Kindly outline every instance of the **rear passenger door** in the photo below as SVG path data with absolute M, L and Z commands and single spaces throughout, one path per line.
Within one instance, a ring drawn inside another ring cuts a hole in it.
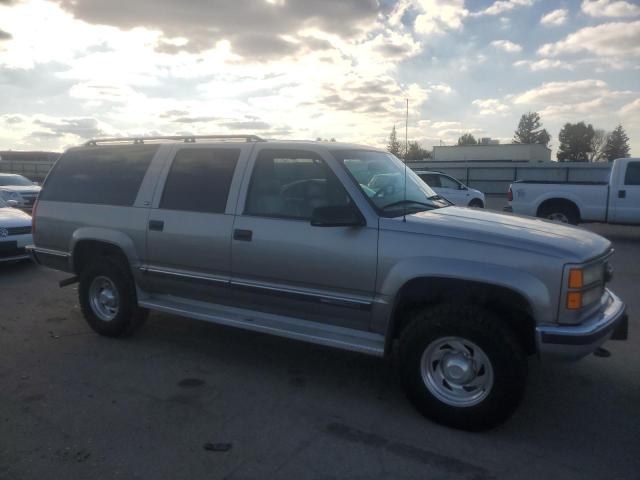
M 157 187 L 147 226 L 147 263 L 144 267 L 145 285 L 154 292 L 170 294 L 204 301 L 217 302 L 224 297 L 229 285 L 231 264 L 231 234 L 233 223 L 233 210 L 241 177 L 238 166 L 251 149 L 251 145 L 227 143 L 218 146 L 204 145 L 176 146 L 173 159 L 166 167 Z
M 240 304 L 265 312 L 363 330 L 369 327 L 376 274 L 377 254 L 377 223 L 359 227 L 319 227 L 311 225 L 310 220 L 314 207 L 351 205 L 353 201 L 332 169 L 320 154 L 312 151 L 288 149 L 275 149 L 258 146 L 252 170 L 247 172 L 239 203 L 239 213 L 234 224 L 232 287 Z

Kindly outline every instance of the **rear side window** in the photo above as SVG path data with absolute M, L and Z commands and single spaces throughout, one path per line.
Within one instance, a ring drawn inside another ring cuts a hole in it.
M 209 213 L 224 213 L 231 182 L 240 153 L 240 149 L 235 148 L 191 148 L 179 150 L 175 157 L 166 181 L 164 190 L 160 205 L 160 209 L 176 210 Z
M 627 166 L 625 177 L 625 185 L 640 185 L 640 162 L 629 162 Z
M 41 200 L 126 206 L 133 205 L 143 178 L 152 159 L 159 145 L 128 145 L 124 146 L 87 147 L 68 151 L 60 158 L 46 182 L 39 196 Z

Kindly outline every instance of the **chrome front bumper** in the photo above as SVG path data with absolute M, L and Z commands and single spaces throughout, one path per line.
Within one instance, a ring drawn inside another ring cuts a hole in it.
M 536 339 L 538 354 L 543 358 L 552 357 L 570 360 L 577 360 L 591 353 L 612 337 L 621 340 L 626 340 L 628 321 L 625 304 L 617 296 L 607 289 L 610 298 L 606 308 L 595 316 L 578 325 L 544 325 L 536 327 Z

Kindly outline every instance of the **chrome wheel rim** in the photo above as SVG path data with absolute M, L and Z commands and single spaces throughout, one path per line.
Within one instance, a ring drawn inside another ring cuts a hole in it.
M 547 218 L 552 221 L 563 223 L 569 223 L 569 220 L 566 214 L 560 212 L 556 212 L 548 215 Z
M 95 277 L 90 285 L 89 294 L 90 306 L 97 317 L 106 322 L 111 321 L 117 316 L 119 309 L 119 295 L 114 283 L 109 278 L 102 276 Z
M 494 380 L 494 373 L 490 360 L 483 350 L 474 343 L 461 337 L 443 337 L 430 343 L 423 353 L 421 360 L 421 372 L 423 381 L 431 394 L 441 401 L 449 405 L 457 407 L 468 407 L 476 405 L 483 401 L 491 391 Z

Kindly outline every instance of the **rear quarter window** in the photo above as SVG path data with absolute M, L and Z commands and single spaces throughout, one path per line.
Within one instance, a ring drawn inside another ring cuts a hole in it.
M 160 145 L 127 145 L 125 146 L 103 146 L 80 148 L 67 151 L 59 160 L 47 179 L 39 196 L 40 200 L 125 206 L 133 205 L 142 181 L 149 165 Z
M 625 177 L 625 185 L 640 185 L 640 161 L 636 162 L 629 162 L 627 166 Z

